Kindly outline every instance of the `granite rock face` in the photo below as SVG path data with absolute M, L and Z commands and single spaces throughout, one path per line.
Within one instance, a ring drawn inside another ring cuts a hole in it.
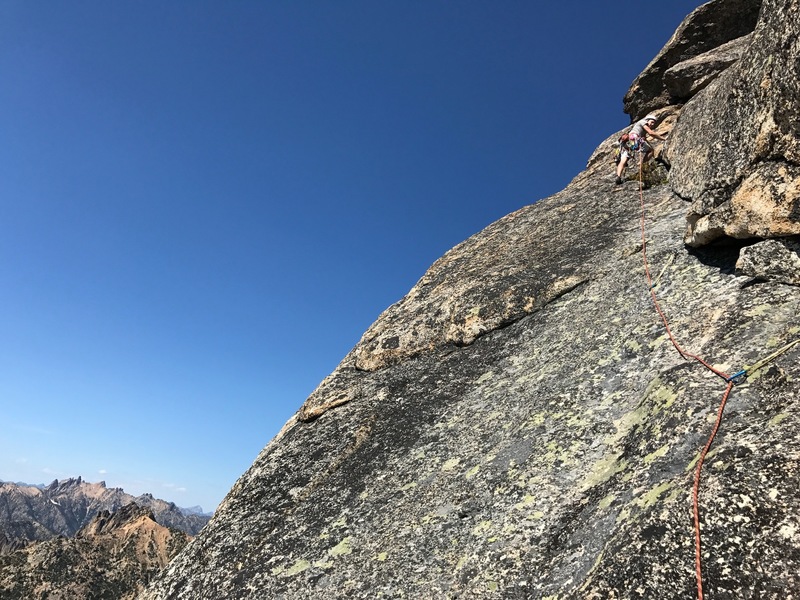
M 796 0 L 765 0 L 761 18 L 742 57 L 684 107 L 669 144 L 670 159 L 673 166 L 670 181 L 677 194 L 692 202 L 687 224 L 686 243 L 698 247 L 723 236 L 738 238 L 791 236 L 800 234 L 800 74 L 800 42 L 798 38 L 800 3 Z
M 702 476 L 700 496 L 704 584 L 707 598 L 800 598 L 800 342 L 800 287 L 790 281 L 792 241 L 766 247 L 725 236 L 696 249 L 684 245 L 687 201 L 675 193 L 672 180 L 678 164 L 689 174 L 688 162 L 670 149 L 673 166 L 667 182 L 656 168 L 642 193 L 636 181 L 613 184 L 612 133 L 566 190 L 510 214 L 445 254 L 405 297 L 385 312 L 236 483 L 207 526 L 141 596 L 141 600 L 390 598 L 681 599 L 693 597 L 696 589 L 691 499 L 694 468 L 729 382 L 674 348 L 650 297 L 652 288 L 679 344 L 727 376 L 751 368 L 733 389 Z M 744 55 L 684 106 L 659 104 L 662 132 L 687 139 L 693 131 L 685 113 L 746 60 Z M 717 0 L 698 9 L 710 32 L 718 20 L 735 23 L 734 6 L 748 19 L 754 3 Z M 722 34 L 715 47 L 750 32 Z M 643 248 L 652 274 L 653 286 L 645 278 Z M 786 11 L 767 0 L 763 11 Z M 735 131 L 738 120 L 720 124 Z M 686 46 L 677 33 L 671 44 Z
M 631 116 L 632 122 L 643 117 L 649 112 L 670 104 L 684 103 L 692 94 L 706 85 L 738 52 L 735 47 L 723 52 L 724 45 L 752 32 L 758 17 L 761 0 L 714 0 L 699 7 L 684 20 L 670 40 L 633 83 L 623 99 L 624 111 Z M 647 35 L 647 18 L 643 16 L 639 25 L 634 22 L 630 34 L 635 41 L 635 35 Z M 702 59 L 698 58 L 707 53 L 711 53 Z M 646 14 L 646 7 L 641 11 Z
M 524 598 L 687 598 L 694 588 L 690 495 L 693 465 L 710 429 L 725 382 L 676 354 L 654 312 L 643 278 L 635 185 L 626 183 L 618 193 L 599 173 L 584 175 L 564 192 L 517 213 L 514 219 L 534 237 L 563 222 L 564 213 L 587 234 L 571 252 L 591 266 L 588 280 L 516 322 L 486 333 L 466 346 L 442 346 L 372 372 L 343 367 L 328 383 L 331 402 L 345 389 L 351 400 L 320 413 L 312 422 L 291 421 L 236 484 L 210 523 L 141 598 Z M 704 479 L 702 499 L 707 588 L 715 598 L 743 598 L 742 590 L 756 590 L 758 598 L 781 598 L 800 593 L 800 497 L 800 440 L 800 348 L 796 347 L 736 388 Z M 732 373 L 800 335 L 800 289 L 773 282 L 756 284 L 732 273 L 739 248 L 719 247 L 691 255 L 681 240 L 685 205 L 664 186 L 645 191 L 650 258 L 656 272 L 667 267 L 657 287 L 677 333 L 693 351 Z M 604 213 L 617 218 L 592 225 Z M 529 266 L 547 272 L 547 262 Z M 593 226 L 606 231 L 595 239 Z
M 783 238 L 766 240 L 742 249 L 739 259 L 736 264 L 737 273 L 763 280 L 770 280 L 790 284 L 800 285 L 800 238 Z
M 730 66 L 739 60 L 751 41 L 753 35 L 745 35 L 710 51 L 693 58 L 681 62 L 665 71 L 663 80 L 671 99 L 679 101 L 686 101 L 708 85 Z

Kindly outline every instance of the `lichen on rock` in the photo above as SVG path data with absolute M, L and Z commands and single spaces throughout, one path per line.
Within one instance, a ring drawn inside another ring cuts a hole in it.
M 188 546 L 141 599 L 273 598 L 688 598 L 696 589 L 690 494 L 694 469 L 728 382 L 696 361 L 677 353 L 651 300 L 654 292 L 679 342 L 721 374 L 763 363 L 734 388 L 702 478 L 703 574 L 708 598 L 786 598 L 800 596 L 800 439 L 800 343 L 800 287 L 790 281 L 794 239 L 760 245 L 734 231 L 772 237 L 794 213 L 783 211 L 795 185 L 790 109 L 763 104 L 761 73 L 773 73 L 770 85 L 794 91 L 796 83 L 778 78 L 771 64 L 797 64 L 799 18 L 788 22 L 798 3 L 766 0 L 757 26 L 758 2 L 714 0 L 690 17 L 669 44 L 672 48 L 633 86 L 631 115 L 647 107 L 661 111 L 665 131 L 674 125 L 668 152 L 668 181 L 657 178 L 648 186 L 613 184 L 609 136 L 565 190 L 506 216 L 450 251 L 432 266 L 405 298 L 386 310 L 235 485 L 201 535 Z M 681 107 L 661 94 L 665 69 L 753 31 L 753 40 L 741 56 Z M 719 230 L 695 248 L 684 245 L 687 199 L 709 209 Z M 785 27 L 767 47 L 776 57 L 750 51 L 781 18 Z M 693 36 L 716 19 L 725 24 L 710 44 Z M 656 280 L 651 287 L 644 274 L 643 250 Z M 720 148 L 743 140 L 744 155 Z M 797 115 L 798 97 L 783 96 Z M 645 92 L 655 72 L 662 80 Z

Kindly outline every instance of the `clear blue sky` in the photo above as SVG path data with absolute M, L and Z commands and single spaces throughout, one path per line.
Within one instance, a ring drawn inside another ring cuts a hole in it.
M 400 299 L 442 253 L 507 213 L 563 189 L 603 139 L 629 123 L 620 101 L 630 84 L 699 1 L 625 3 L 442 0 L 246 1 L 60 1 L 2 0 L 0 8 L 0 479 L 41 483 L 73 476 L 212 510 L 267 443 L 387 306 Z

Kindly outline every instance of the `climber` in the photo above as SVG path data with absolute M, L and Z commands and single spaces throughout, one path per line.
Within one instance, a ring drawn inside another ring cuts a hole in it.
M 638 151 L 642 153 L 642 158 L 643 162 L 649 160 L 654 155 L 654 151 L 652 147 L 646 140 L 646 134 L 661 140 L 667 140 L 654 130 L 657 120 L 656 115 L 650 114 L 635 123 L 627 135 L 627 141 L 622 141 L 620 149 L 619 160 L 616 171 L 616 184 L 622 184 L 622 174 L 625 168 L 627 162 L 634 152 Z

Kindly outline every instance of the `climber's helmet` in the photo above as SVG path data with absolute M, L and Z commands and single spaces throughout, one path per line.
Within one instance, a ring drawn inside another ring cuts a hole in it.
M 649 123 L 650 122 L 652 121 L 653 123 L 657 122 L 657 117 L 651 114 L 645 117 L 645 121 Z

